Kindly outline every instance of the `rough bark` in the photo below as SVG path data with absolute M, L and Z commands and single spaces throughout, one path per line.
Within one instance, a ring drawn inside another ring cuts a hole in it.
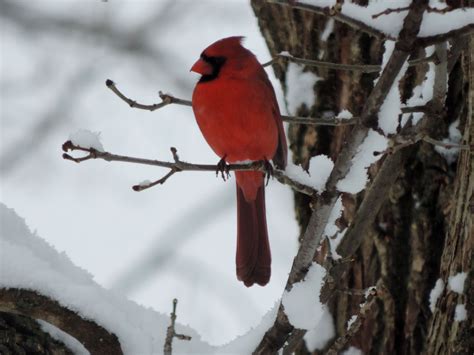
M 474 156 L 472 152 L 461 151 L 457 165 L 457 172 L 454 183 L 454 192 L 448 206 L 449 210 L 449 221 L 441 259 L 439 277 L 446 282 L 450 276 L 463 272 L 469 273 L 464 288 L 464 293 L 461 295 L 445 289 L 436 306 L 435 311 L 430 320 L 424 353 L 429 354 L 472 354 L 474 350 L 474 297 L 474 258 L 473 254 L 474 246 L 474 225 L 473 221 L 474 207 Z M 466 88 L 466 105 L 463 109 L 463 118 L 465 126 L 463 142 L 474 148 L 474 120 L 473 115 L 474 93 L 474 40 L 471 36 L 463 59 L 462 66 Z M 454 321 L 455 307 L 460 304 L 464 304 L 467 311 L 467 320 L 462 322 Z
M 78 340 L 92 355 L 97 354 L 115 354 L 119 355 L 123 353 L 118 338 L 99 325 L 92 321 L 84 319 L 80 315 L 61 305 L 56 301 L 30 290 L 18 289 L 8 289 L 0 288 L 0 314 L 3 321 L 8 323 L 8 319 L 13 319 L 10 323 L 12 328 L 19 324 L 27 324 L 27 326 L 15 328 L 15 335 L 19 335 L 20 344 L 10 341 L 8 336 L 0 339 L 0 346 L 4 346 L 8 349 L 11 344 L 18 346 L 13 349 L 27 349 L 32 342 L 36 346 L 42 345 L 36 338 L 43 339 L 34 322 L 20 322 L 26 317 L 33 319 L 41 319 L 55 326 Z M 19 315 L 24 317 L 13 317 Z M 30 331 L 30 327 L 34 328 Z M 24 350 L 28 353 L 32 352 Z
M 472 322 L 461 322 L 458 330 L 453 330 L 453 315 L 457 300 L 441 298 L 439 304 L 449 303 L 442 315 L 431 315 L 428 305 L 429 293 L 440 274 L 447 282 L 447 276 L 462 270 L 472 270 L 473 243 L 466 236 L 472 236 L 472 200 L 466 197 L 468 182 L 458 188 L 460 176 L 465 176 L 463 181 L 472 181 L 472 175 L 464 173 L 454 164 L 449 164 L 428 143 L 418 143 L 404 152 L 403 164 L 393 163 L 400 175 L 392 185 L 380 211 L 371 227 L 364 232 L 364 237 L 349 271 L 343 279 L 338 279 L 338 287 L 345 289 L 363 289 L 381 282 L 385 286 L 371 315 L 367 316 L 359 330 L 348 343 L 361 349 L 365 354 L 394 353 L 462 353 L 469 344 L 458 347 L 467 340 L 460 335 L 472 330 Z M 340 63 L 381 63 L 382 40 L 336 22 L 327 42 L 320 37 L 329 19 L 320 14 L 254 0 L 252 6 L 259 20 L 259 25 L 272 54 L 287 50 L 294 56 Z M 320 116 L 328 112 L 338 112 L 342 109 L 348 109 L 356 115 L 364 115 L 362 111 L 376 75 L 311 67 L 306 67 L 323 79 L 314 85 L 315 101 L 313 107 L 301 107 L 296 114 Z M 354 128 L 348 127 L 329 128 L 290 125 L 288 130 L 290 148 L 296 163 L 307 165 L 311 157 L 318 154 L 327 154 L 335 161 Z M 460 132 L 469 130 L 467 91 L 467 66 L 462 64 L 471 54 L 464 50 L 462 60 L 448 60 L 449 82 L 445 108 L 429 119 L 437 122 L 429 126 L 429 134 L 439 139 L 446 136 L 449 124 L 460 117 Z M 328 301 L 335 321 L 337 337 L 345 334 L 347 321 L 358 310 L 363 297 L 338 292 Z M 295 211 L 302 233 L 306 228 L 315 203 L 306 196 L 295 194 Z M 401 85 L 401 93 L 404 100 L 410 97 L 413 87 L 423 81 L 427 65 L 409 69 Z M 344 195 L 345 212 L 340 222 L 342 227 L 354 221 L 358 207 L 364 196 L 363 192 L 355 196 Z M 286 63 L 280 62 L 274 66 L 275 73 L 286 91 L 285 69 Z M 472 155 L 465 151 L 459 161 L 472 161 Z M 447 255 L 445 243 L 452 239 L 453 251 Z M 410 53 L 413 58 L 425 55 L 421 48 Z M 450 213 L 456 205 L 460 205 L 457 217 L 449 217 Z M 472 320 L 472 288 L 470 305 L 465 305 Z M 372 176 L 379 170 L 380 163 L 369 169 Z M 434 338 L 445 347 L 430 345 Z M 298 348 L 302 354 L 306 351 L 302 342 Z M 453 340 L 451 345 L 444 338 L 449 334 Z M 459 240 L 465 240 L 461 249 Z M 433 325 L 437 317 L 439 325 Z
M 31 318 L 13 314 L 0 312 L 0 354 L 8 355 L 21 354 L 33 354 L 44 355 L 48 354 L 61 355 L 72 355 L 73 353 L 62 343 L 54 339 L 48 334 L 43 331 L 35 320 Z

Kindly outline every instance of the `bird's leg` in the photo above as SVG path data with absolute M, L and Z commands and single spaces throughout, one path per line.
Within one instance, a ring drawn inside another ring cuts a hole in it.
M 273 179 L 274 174 L 274 170 L 272 165 L 265 157 L 263 166 L 265 177 L 266 175 L 267 182 L 266 180 L 266 185 L 268 185 L 271 176 Z
M 216 177 L 217 177 L 219 173 L 220 173 L 223 180 L 226 181 L 226 177 L 228 179 L 230 178 L 229 165 L 225 162 L 226 154 L 225 156 L 221 158 L 217 164 L 216 173 Z

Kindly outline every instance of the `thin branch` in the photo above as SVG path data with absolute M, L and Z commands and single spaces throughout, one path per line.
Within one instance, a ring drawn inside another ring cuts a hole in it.
M 34 291 L 15 288 L 0 288 L 0 311 L 9 313 L 18 314 L 35 319 L 40 319 L 49 323 L 62 330 L 76 339 L 92 354 L 123 354 L 118 338 L 104 328 L 93 321 L 84 319 L 79 315 L 65 307 L 56 301 L 49 298 Z
M 139 103 L 129 98 L 122 93 L 117 87 L 115 83 L 112 80 L 108 79 L 106 81 L 106 86 L 120 98 L 127 103 L 130 107 L 150 111 L 154 111 L 170 104 L 175 104 L 187 106 L 191 106 L 192 105 L 191 101 L 177 98 L 171 95 L 165 94 L 160 91 L 159 95 L 162 100 L 162 103 L 148 105 Z
M 425 142 L 426 142 L 435 146 L 444 147 L 442 148 L 449 149 L 454 149 L 472 151 L 474 150 L 474 148 L 469 146 L 469 145 L 453 143 L 449 142 L 445 142 L 434 139 L 426 135 L 424 135 L 421 139 Z
M 150 188 L 159 184 L 164 184 L 167 180 L 169 178 L 177 172 L 180 171 L 175 169 L 171 169 L 166 175 L 159 179 L 153 182 L 143 183 L 136 185 L 132 186 L 133 190 L 138 192 Z
M 106 82 L 107 87 L 131 107 L 133 108 L 150 111 L 154 111 L 170 104 L 176 104 L 190 107 L 193 104 L 188 100 L 178 98 L 170 94 L 165 94 L 160 91 L 159 95 L 163 102 L 149 105 L 139 103 L 123 94 L 112 80 L 108 79 Z M 281 115 L 282 120 L 289 123 L 319 126 L 339 126 L 354 125 L 360 123 L 360 117 L 353 117 L 349 119 L 338 118 L 337 116 L 325 117 L 307 117 L 295 116 Z M 416 107 L 406 107 L 402 108 L 402 113 L 423 112 L 426 108 L 423 106 L 418 106 Z
M 185 340 L 189 341 L 193 338 L 190 336 L 176 333 L 175 328 L 175 322 L 177 317 L 176 312 L 176 310 L 178 301 L 175 297 L 175 299 L 173 299 L 173 309 L 171 314 L 170 315 L 171 323 L 167 330 L 166 338 L 164 346 L 164 354 L 167 355 L 171 355 L 172 353 L 172 341 L 174 337 L 175 337 L 181 340 Z
M 279 60 L 286 60 L 300 64 L 312 67 L 319 67 L 338 70 L 357 71 L 365 73 L 375 73 L 381 71 L 381 65 L 377 64 L 346 64 L 338 63 L 295 57 L 290 54 L 284 52 L 278 54 L 273 58 L 269 61 L 263 64 L 264 67 L 268 66 L 273 64 Z M 431 62 L 438 62 L 438 57 L 437 59 L 436 54 L 429 55 L 431 56 L 409 60 L 408 62 L 408 66 L 414 66 Z
M 372 15 L 372 18 L 375 19 L 383 15 L 387 15 L 393 13 L 397 13 L 405 11 L 408 11 L 410 7 L 408 5 L 407 7 L 393 8 L 388 8 L 383 11 L 379 13 L 375 14 Z
M 110 162 L 114 161 L 162 167 L 171 170 L 164 177 L 154 182 L 136 185 L 132 187 L 136 191 L 140 191 L 165 182 L 169 178 L 177 172 L 186 171 L 209 171 L 216 172 L 218 165 L 206 164 L 196 164 L 185 162 L 180 160 L 177 154 L 176 148 L 171 148 L 174 160 L 173 162 L 148 159 L 119 155 L 103 151 L 99 151 L 93 148 L 86 148 L 75 145 L 69 140 L 63 144 L 62 148 L 64 152 L 62 156 L 64 159 L 79 163 L 89 160 L 96 159 L 101 159 Z M 273 176 L 280 182 L 289 186 L 296 191 L 303 193 L 310 196 L 317 196 L 317 191 L 313 188 L 303 184 L 285 175 L 284 171 L 273 169 Z M 249 164 L 231 164 L 227 166 L 229 171 L 259 171 L 266 172 L 265 161 L 257 161 Z M 69 151 L 80 151 L 88 153 L 86 156 L 78 158 L 74 157 L 67 153 Z
M 373 15 L 372 16 L 373 19 L 377 18 L 383 15 L 387 15 L 393 13 L 398 13 L 402 12 L 407 11 L 409 10 L 409 6 L 405 7 L 395 8 L 388 8 L 381 12 Z M 428 7 L 426 11 L 429 13 L 438 13 L 443 14 L 454 10 L 455 8 L 448 6 L 446 8 L 440 9 L 432 7 Z

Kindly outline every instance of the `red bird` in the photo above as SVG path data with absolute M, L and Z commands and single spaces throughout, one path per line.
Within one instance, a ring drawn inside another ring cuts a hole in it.
M 272 160 L 279 169 L 284 169 L 287 161 L 287 145 L 279 109 L 274 91 L 266 73 L 254 54 L 241 45 L 243 37 L 230 37 L 219 40 L 205 49 L 190 70 L 202 75 L 193 92 L 192 106 L 199 127 L 208 144 L 221 159 L 221 163 L 234 163 L 246 161 Z M 256 283 L 263 286 L 268 283 L 271 273 L 271 256 L 266 222 L 264 184 L 264 174 L 259 171 L 236 171 L 237 193 L 237 239 L 236 268 L 237 278 L 248 287 Z

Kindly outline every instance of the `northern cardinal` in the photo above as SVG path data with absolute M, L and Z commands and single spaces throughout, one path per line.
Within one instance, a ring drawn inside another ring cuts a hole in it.
M 230 37 L 219 40 L 205 49 L 190 70 L 202 75 L 195 87 L 192 98 L 192 106 L 199 127 L 208 144 L 221 159 L 221 163 L 234 163 L 247 161 L 272 160 L 279 169 L 284 169 L 287 161 L 287 145 L 283 126 L 274 90 L 263 67 L 257 60 L 254 54 L 241 45 L 243 37 Z M 268 283 L 271 273 L 271 256 L 266 221 L 264 183 L 264 174 L 260 171 L 236 171 L 237 193 L 237 237 L 236 268 L 237 278 L 248 287 L 256 283 L 262 286 Z

